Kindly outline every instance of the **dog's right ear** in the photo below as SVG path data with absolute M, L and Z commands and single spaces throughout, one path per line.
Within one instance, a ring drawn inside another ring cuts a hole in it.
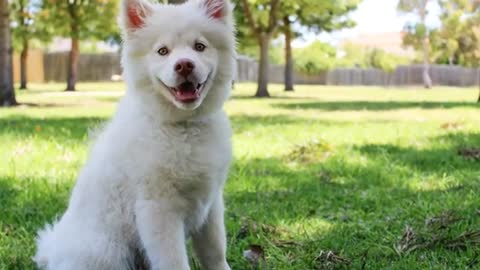
M 145 25 L 145 21 L 153 12 L 153 4 L 146 0 L 122 0 L 122 2 L 119 21 L 121 26 L 126 33 L 133 32 L 141 28 Z

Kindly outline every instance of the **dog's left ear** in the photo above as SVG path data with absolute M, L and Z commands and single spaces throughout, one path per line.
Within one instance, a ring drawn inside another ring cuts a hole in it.
M 128 33 L 133 32 L 143 27 L 148 16 L 150 16 L 153 11 L 153 5 L 147 0 L 122 0 L 121 9 L 119 19 L 120 24 L 124 30 Z
M 231 8 L 230 9 L 230 4 L 228 0 L 202 0 L 208 16 L 213 19 L 221 20 L 223 21 L 230 16 Z

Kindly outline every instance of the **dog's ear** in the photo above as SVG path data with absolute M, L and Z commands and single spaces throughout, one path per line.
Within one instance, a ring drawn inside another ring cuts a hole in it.
M 213 19 L 221 20 L 225 20 L 230 14 L 231 10 L 230 8 L 230 4 L 228 0 L 203 0 L 203 4 L 206 9 L 207 15 L 208 16 Z
M 124 31 L 128 32 L 132 32 L 141 28 L 145 25 L 145 19 L 153 13 L 153 4 L 146 0 L 122 0 L 121 10 L 120 15 L 119 21 L 121 26 L 122 26 Z

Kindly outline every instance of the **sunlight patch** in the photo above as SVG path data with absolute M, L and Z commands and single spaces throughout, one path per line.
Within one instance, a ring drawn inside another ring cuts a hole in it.
M 452 176 L 444 174 L 442 177 L 430 176 L 427 178 L 414 179 L 417 181 L 410 181 L 408 184 L 408 188 L 413 191 L 445 191 L 460 185 L 454 180 L 456 179 Z

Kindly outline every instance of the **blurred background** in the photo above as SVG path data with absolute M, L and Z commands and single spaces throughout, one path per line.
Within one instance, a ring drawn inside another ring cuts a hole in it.
M 231 98 L 225 105 L 233 130 L 234 158 L 225 189 L 229 264 L 235 269 L 480 269 L 480 93 L 480 0 L 232 0 L 237 27 L 238 66 Z M 31 259 L 34 252 L 36 231 L 64 211 L 77 175 L 88 155 L 90 136 L 112 116 L 125 91 L 120 63 L 121 39 L 116 20 L 119 0 L 0 0 L 0 106 L 0 135 L 0 269 L 35 269 Z M 197 260 L 192 256 L 191 269 L 200 269 Z
M 238 30 L 239 67 L 236 82 L 248 81 L 259 82 L 257 96 L 268 96 L 267 83 L 285 83 L 285 90 L 292 90 L 295 84 L 404 86 L 423 85 L 429 89 L 434 85 L 468 87 L 480 85 L 480 29 L 479 0 L 401 0 L 369 0 L 315 1 L 311 0 L 255 1 L 233 0 Z M 11 43 L 14 51 L 13 60 L 14 81 L 19 83 L 19 89 L 26 89 L 29 81 L 37 83 L 66 81 L 66 90 L 75 90 L 76 81 L 98 81 L 121 80 L 121 69 L 118 56 L 121 45 L 121 39 L 116 22 L 118 1 L 68 1 L 12 0 L 3 5 L 10 10 Z M 183 0 L 170 0 L 180 4 Z

